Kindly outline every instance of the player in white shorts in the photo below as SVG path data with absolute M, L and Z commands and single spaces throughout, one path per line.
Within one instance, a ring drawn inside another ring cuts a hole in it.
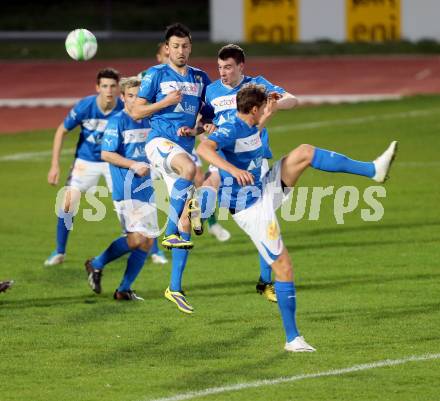
M 97 185 L 101 175 L 105 178 L 108 188 L 112 191 L 112 186 L 108 163 L 101 160 L 101 143 L 103 134 L 109 119 L 123 108 L 123 103 L 118 97 L 119 90 L 118 85 L 120 76 L 118 72 L 110 67 L 98 72 L 96 80 L 96 90 L 98 94 L 85 97 L 74 106 L 64 120 L 58 127 L 54 137 L 51 168 L 48 174 L 48 183 L 52 185 L 58 185 L 60 174 L 60 167 L 59 163 L 63 142 L 67 133 L 79 125 L 81 129 L 75 153 L 75 158 L 66 183 L 63 204 L 58 211 L 58 217 L 56 237 L 56 248 L 43 264 L 49 266 L 60 264 L 64 262 L 69 234 L 72 229 L 73 219 L 79 204 L 81 194 Z
M 216 237 L 216 239 L 222 242 L 229 240 L 231 235 L 228 231 L 217 222 L 214 212 L 212 215 L 207 219 L 208 225 L 208 233 Z M 195 188 L 201 187 L 205 178 L 202 168 L 202 162 L 193 148 L 191 156 L 196 168 L 194 179 L 193 179 Z M 169 64 L 169 53 L 167 44 L 164 42 L 160 42 L 157 48 L 156 57 L 158 64 Z M 152 179 L 161 179 L 163 178 L 157 169 L 151 171 Z M 144 70 L 138 74 L 138 78 L 143 78 L 147 73 L 148 70 Z M 202 139 L 202 135 L 198 138 Z M 201 118 L 201 115 L 197 116 Z
M 331 172 L 342 172 L 365 176 L 379 182 L 385 181 L 398 144 L 393 141 L 386 151 L 373 162 L 363 162 L 350 159 L 346 156 L 309 145 L 301 145 L 276 162 L 262 179 L 261 170 L 264 148 L 261 138 L 261 130 L 275 111 L 276 97 L 267 94 L 264 85 L 249 84 L 242 87 L 237 95 L 237 114 L 234 119 L 224 124 L 197 147 L 197 151 L 200 156 L 220 169 L 221 178 L 220 195 L 220 206 L 228 206 L 236 222 L 251 239 L 260 253 L 271 266 L 275 274 L 275 290 L 286 335 L 285 350 L 293 352 L 312 352 L 316 350 L 300 336 L 296 323 L 296 294 L 293 279 L 293 267 L 288 253 L 283 243 L 275 210 L 280 207 L 285 193 L 294 186 L 304 170 L 310 166 L 316 169 Z M 223 157 L 217 154 L 217 150 L 223 150 Z
M 129 252 L 126 271 L 119 286 L 114 293 L 114 300 L 142 300 L 134 291 L 131 286 L 143 267 L 154 238 L 159 235 L 156 207 L 154 200 L 154 192 L 144 149 L 150 126 L 148 119 L 134 120 L 130 115 L 141 81 L 135 77 L 122 79 L 120 84 L 121 92 L 125 105 L 124 110 L 114 116 L 109 122 L 104 134 L 102 148 L 102 158 L 110 163 L 110 168 L 114 190 L 112 195 L 118 216 L 125 234 L 114 240 L 106 250 L 97 257 L 87 260 L 85 264 L 89 284 L 94 292 L 101 293 L 101 279 L 103 270 L 107 264 Z
M 296 97 L 281 87 L 273 84 L 261 76 L 248 76 L 244 74 L 245 62 L 245 54 L 243 49 L 237 45 L 233 44 L 229 44 L 222 47 L 218 52 L 218 69 L 220 78 L 209 85 L 206 92 L 205 102 L 213 109 L 214 116 L 212 125 L 206 125 L 205 127 L 208 133 L 213 132 L 217 126 L 219 127 L 225 122 L 232 118 L 236 113 L 236 95 L 242 86 L 249 83 L 263 84 L 270 93 L 277 94 L 277 102 L 276 107 L 280 110 L 289 110 L 295 107 L 298 103 Z M 276 302 L 276 297 L 272 280 L 272 270 L 260 253 L 259 257 L 260 267 L 260 275 L 256 287 L 257 292 L 264 295 L 270 302 Z M 263 130 L 261 137 L 264 149 L 261 172 L 263 176 L 269 169 L 268 159 L 272 159 L 272 153 L 269 142 L 269 138 L 266 130 Z M 220 180 L 217 172 L 213 171 L 204 185 L 214 185 Z

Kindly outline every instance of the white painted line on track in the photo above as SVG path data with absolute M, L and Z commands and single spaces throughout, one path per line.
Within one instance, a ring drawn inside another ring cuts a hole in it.
M 422 80 L 428 77 L 432 74 L 432 70 L 429 68 L 427 68 L 420 71 L 415 75 L 415 79 L 418 80 Z
M 303 374 L 287 377 L 281 377 L 273 379 L 260 380 L 251 382 L 240 383 L 227 386 L 207 388 L 203 390 L 179 394 L 168 397 L 153 399 L 144 398 L 142 401 L 182 401 L 216 394 L 220 394 L 252 388 L 264 387 L 304 380 L 324 377 L 339 376 L 356 372 L 380 368 L 406 364 L 412 362 L 419 362 L 440 359 L 440 353 L 434 354 L 416 355 L 394 360 L 385 360 L 352 366 L 347 368 L 335 369 L 315 373 Z
M 315 104 L 330 103 L 334 104 L 341 103 L 355 103 L 369 101 L 396 100 L 401 99 L 403 95 L 397 94 L 382 94 L 330 94 L 303 95 L 298 96 L 300 103 Z M 67 98 L 6 98 L 0 99 L 0 107 L 70 107 L 80 100 L 80 98 L 65 97 Z
M 70 107 L 74 105 L 81 98 L 4 98 L 0 100 L 0 107 L 10 107 L 14 108 L 21 107 Z

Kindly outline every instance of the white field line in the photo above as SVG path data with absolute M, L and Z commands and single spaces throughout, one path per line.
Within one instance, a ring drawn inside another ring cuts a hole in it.
M 281 377 L 273 379 L 260 380 L 251 382 L 240 383 L 228 386 L 207 388 L 203 390 L 179 394 L 165 398 L 151 399 L 144 398 L 142 401 L 179 401 L 188 400 L 200 397 L 205 397 L 211 395 L 243 390 L 245 389 L 272 386 L 285 383 L 289 383 L 302 380 L 334 376 L 339 376 L 356 372 L 368 370 L 405 364 L 411 362 L 416 362 L 440 359 L 440 354 L 427 354 L 418 356 L 410 356 L 405 358 L 392 360 L 385 360 L 352 366 L 347 368 L 335 369 L 316 373 L 304 374 L 287 377 Z
M 314 104 L 331 103 L 355 103 L 369 101 L 396 100 L 401 99 L 403 95 L 395 94 L 336 94 L 332 95 L 319 94 L 315 95 L 308 95 L 298 96 L 300 103 Z M 0 99 L 0 107 L 55 107 L 59 106 L 66 107 L 71 107 L 81 98 L 74 98 L 68 97 L 66 98 L 6 98 Z
M 414 118 L 432 115 L 438 115 L 440 111 L 439 109 L 429 109 L 425 110 L 414 110 L 406 112 L 391 113 L 380 115 L 373 115 L 348 119 L 319 121 L 304 123 L 289 124 L 271 127 L 269 131 L 272 132 L 278 132 L 288 130 L 294 131 L 301 130 L 310 130 L 335 126 L 341 126 L 362 124 L 370 122 L 383 121 L 393 119 L 397 119 Z M 51 157 L 51 150 L 45 151 L 16 153 L 8 155 L 0 156 L 0 162 L 5 161 L 17 161 L 38 160 Z M 436 166 L 439 162 L 412 162 L 396 163 L 408 167 L 424 167 L 428 165 L 432 165 Z M 73 153 L 75 149 L 65 149 L 63 153 L 66 152 Z
M 440 113 L 440 109 L 422 109 L 420 110 L 414 110 L 406 112 L 391 113 L 380 115 L 373 115 L 361 117 L 320 121 L 304 123 L 286 124 L 287 125 L 276 126 L 269 128 L 269 132 L 278 132 L 286 130 L 304 130 L 322 128 L 336 126 L 341 126 L 362 124 L 370 122 L 383 121 L 393 119 L 400 119 L 421 117 L 438 114 Z
M 299 95 L 298 97 L 300 104 L 319 104 L 328 103 L 332 104 L 347 103 L 356 103 L 370 101 L 397 100 L 402 99 L 403 96 L 399 94 L 346 94 L 324 95 L 316 94 L 318 95 Z
M 44 151 L 24 152 L 10 154 L 8 155 L 0 156 L 0 162 L 15 161 L 32 161 L 46 159 L 50 158 L 52 154 L 52 150 L 48 150 Z M 62 157 L 66 155 L 70 155 L 74 153 L 75 149 L 73 148 L 63 149 Z

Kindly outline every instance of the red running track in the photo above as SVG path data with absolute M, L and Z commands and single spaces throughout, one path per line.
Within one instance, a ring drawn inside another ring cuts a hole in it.
M 272 82 L 297 95 L 384 94 L 396 94 L 407 95 L 433 93 L 440 93 L 440 57 L 430 56 L 404 56 L 376 57 L 348 57 L 286 58 L 252 58 L 247 61 L 246 70 L 247 75 L 262 75 Z M 56 98 L 79 98 L 94 92 L 94 81 L 97 70 L 103 67 L 111 66 L 117 69 L 125 76 L 133 75 L 153 64 L 154 59 L 117 60 L 79 62 L 69 61 L 5 62 L 0 63 L 0 86 L 3 90 L 0 99 Z M 5 133 L 56 127 L 63 119 L 68 109 L 63 107 L 45 108 L 20 108 L 0 107 L 0 132 Z M 191 64 L 207 71 L 212 80 L 217 78 L 216 63 L 214 59 L 192 59 Z

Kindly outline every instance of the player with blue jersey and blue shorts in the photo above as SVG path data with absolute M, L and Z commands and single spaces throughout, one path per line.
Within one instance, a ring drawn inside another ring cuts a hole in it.
M 118 72 L 110 67 L 98 72 L 96 82 L 96 90 L 99 94 L 89 96 L 82 99 L 75 105 L 57 129 L 54 137 L 51 168 L 48 174 L 48 183 L 52 185 L 58 185 L 60 174 L 59 163 L 63 142 L 67 133 L 79 125 L 81 129 L 75 153 L 75 158 L 66 183 L 66 190 L 62 209 L 58 211 L 58 217 L 56 237 L 56 249 L 43 264 L 49 266 L 60 264 L 64 261 L 69 233 L 72 229 L 73 217 L 82 193 L 97 185 L 101 175 L 105 178 L 108 188 L 112 189 L 108 163 L 101 160 L 101 143 L 103 134 L 109 119 L 123 108 L 123 103 L 118 97 L 119 90 L 118 85 L 120 76 Z
M 261 76 L 253 77 L 244 75 L 245 54 L 242 48 L 234 44 L 230 44 L 221 48 L 218 53 L 218 67 L 220 78 L 209 85 L 206 91 L 205 101 L 213 110 L 215 116 L 212 125 L 206 127 L 208 132 L 212 132 L 215 128 L 220 126 L 234 117 L 236 113 L 236 95 L 242 86 L 249 83 L 261 84 L 265 86 L 267 91 L 274 94 L 278 94 L 276 107 L 280 110 L 286 110 L 291 109 L 296 106 L 298 102 L 295 96 L 289 93 L 284 89 L 271 83 Z M 257 292 L 264 295 L 269 301 L 276 302 L 276 296 L 271 277 L 272 270 L 263 257 L 259 254 L 260 264 L 260 276 L 256 286 Z M 268 160 L 273 158 L 272 152 L 270 148 L 267 130 L 263 130 L 261 137 L 264 148 L 263 153 L 262 176 L 266 173 L 269 168 Z M 217 189 L 219 180 L 217 171 L 210 169 L 211 174 L 203 185 L 211 185 Z
M 149 119 L 134 120 L 130 113 L 137 95 L 141 80 L 135 77 L 121 79 L 120 85 L 121 93 L 125 106 L 123 110 L 111 118 L 104 133 L 101 152 L 103 160 L 109 161 L 113 188 L 113 200 L 125 235 L 114 240 L 106 250 L 97 257 L 87 260 L 85 264 L 89 284 L 94 292 L 101 293 L 101 278 L 104 267 L 112 261 L 130 252 L 127 263 L 127 267 L 120 285 L 114 293 L 114 300 L 142 300 L 134 291 L 131 286 L 143 267 L 148 253 L 153 243 L 153 239 L 159 235 L 156 207 L 154 200 L 154 192 L 145 153 L 145 145 L 150 128 Z
M 188 252 L 193 246 L 190 236 L 191 226 L 197 235 L 202 232 L 201 215 L 197 200 L 192 198 L 194 188 L 193 183 L 196 171 L 196 166 L 191 156 L 196 135 L 204 131 L 196 128 L 197 117 L 202 107 L 206 88 L 210 81 L 206 73 L 187 64 L 191 50 L 191 36 L 187 27 L 177 23 L 167 28 L 165 37 L 169 58 L 168 64 L 157 65 L 150 68 L 143 78 L 133 112 L 135 118 L 150 117 L 151 131 L 147 139 L 146 154 L 153 168 L 159 171 L 165 181 L 170 197 L 170 206 L 167 224 L 162 245 L 172 249 L 172 269 L 170 286 L 165 290 L 165 297 L 176 304 L 180 311 L 189 314 L 193 312 L 192 306 L 188 304 L 181 287 L 182 275 L 187 262 Z
M 275 274 L 275 290 L 279 308 L 286 334 L 285 350 L 292 352 L 311 352 L 316 351 L 300 335 L 296 325 L 296 293 L 293 281 L 293 270 L 291 261 L 282 239 L 276 212 L 288 192 L 295 184 L 305 169 L 310 166 L 319 170 L 331 172 L 342 172 L 369 177 L 378 182 L 385 182 L 397 149 L 397 142 L 392 142 L 388 149 L 373 162 L 363 162 L 350 159 L 344 155 L 309 145 L 300 145 L 274 164 L 262 178 L 261 173 L 262 163 L 264 156 L 264 146 L 261 136 L 261 129 L 276 110 L 277 97 L 266 93 L 264 85 L 247 84 L 240 89 L 236 96 L 237 112 L 235 118 L 223 124 L 198 146 L 197 151 L 200 156 L 220 169 L 221 180 L 220 191 L 220 205 L 229 208 L 237 224 L 251 239 L 261 255 L 272 268 Z M 223 158 L 216 151 L 221 149 Z

